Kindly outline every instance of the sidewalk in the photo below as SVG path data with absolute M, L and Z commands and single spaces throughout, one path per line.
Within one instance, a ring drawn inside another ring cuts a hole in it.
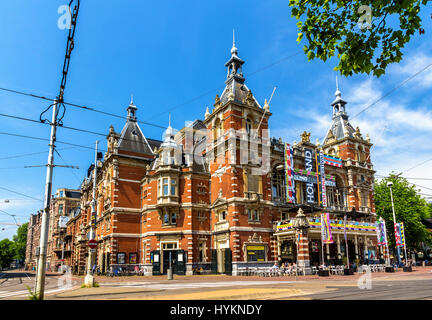
M 200 275 L 184 276 L 174 275 L 172 282 L 184 282 L 216 281 L 261 281 L 276 280 L 295 281 L 296 279 L 300 281 L 311 281 L 318 280 L 322 281 L 353 280 L 358 279 L 363 273 L 356 273 L 350 276 L 338 275 L 331 275 L 328 277 L 322 277 L 315 275 L 284 276 L 276 277 L 244 276 L 214 275 L 216 274 L 206 275 Z M 167 280 L 167 275 L 162 275 L 158 276 L 119 276 L 115 277 L 99 276 L 95 276 L 95 281 L 99 283 L 114 283 L 137 282 L 141 281 L 148 282 L 158 282 Z M 430 275 L 432 278 L 432 266 L 426 267 L 413 267 L 413 272 L 403 272 L 403 268 L 399 268 L 395 273 L 377 272 L 372 273 L 373 278 L 391 278 L 395 277 L 399 278 L 404 277 L 409 277 L 413 279 L 418 276 Z M 84 281 L 84 275 L 80 276 L 73 276 L 73 280 Z

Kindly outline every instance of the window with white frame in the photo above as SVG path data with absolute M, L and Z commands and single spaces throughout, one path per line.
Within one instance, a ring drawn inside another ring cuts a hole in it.
M 259 213 L 257 209 L 249 209 L 247 210 L 248 212 L 248 220 L 251 221 L 259 221 Z
M 176 212 L 172 212 L 168 211 L 164 213 L 163 218 L 163 225 L 176 225 L 177 219 L 177 217 Z
M 172 177 L 167 177 L 159 179 L 158 190 L 159 196 L 175 196 L 178 194 L 177 189 L 178 186 L 177 179 Z
M 219 213 L 219 221 L 225 221 L 226 219 L 226 212 L 225 210 L 220 212 Z

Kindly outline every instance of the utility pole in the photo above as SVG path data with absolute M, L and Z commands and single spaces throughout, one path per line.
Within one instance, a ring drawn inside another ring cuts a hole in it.
M 392 192 L 392 187 L 393 183 L 392 182 L 388 182 L 387 185 L 388 186 L 390 190 L 391 200 L 392 205 L 393 219 L 394 225 L 396 225 L 396 221 L 394 205 L 393 197 Z M 397 256 L 398 266 L 402 265 L 401 264 L 400 255 L 400 248 L 396 243 L 397 252 Z M 395 238 L 396 236 L 396 231 L 395 233 Z
M 93 227 L 95 226 L 96 218 L 96 194 L 97 166 L 98 156 L 97 158 L 98 151 L 97 153 L 98 147 L 98 141 L 96 141 L 95 150 L 95 158 L 93 174 L 93 195 L 91 211 L 90 228 L 89 240 L 94 240 L 94 232 Z M 85 279 L 85 285 L 92 287 L 94 286 L 94 278 L 92 274 L 92 263 L 94 259 L 94 250 L 97 250 L 89 247 L 88 259 L 87 268 L 87 273 Z
M 52 187 L 52 179 L 54 163 L 54 154 L 56 137 L 57 117 L 57 110 L 58 102 L 56 98 L 53 105 L 51 126 L 51 130 L 48 160 L 46 177 L 46 181 L 44 205 L 44 210 L 42 216 L 40 246 L 40 252 L 38 260 L 38 264 L 36 280 L 36 290 L 35 292 L 39 300 L 43 300 L 44 296 L 45 283 L 46 265 L 47 243 L 49 224 L 49 215 Z

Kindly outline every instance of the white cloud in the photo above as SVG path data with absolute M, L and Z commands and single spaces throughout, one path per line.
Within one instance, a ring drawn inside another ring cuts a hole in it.
M 409 56 L 404 59 L 405 63 L 400 64 L 393 66 L 394 67 L 389 69 L 392 74 L 406 76 L 411 76 L 420 71 L 424 68 L 432 63 L 432 56 L 429 56 L 424 53 L 418 53 L 418 51 L 415 55 Z M 424 88 L 428 88 L 432 86 L 432 66 L 431 66 L 409 81 L 420 89 Z

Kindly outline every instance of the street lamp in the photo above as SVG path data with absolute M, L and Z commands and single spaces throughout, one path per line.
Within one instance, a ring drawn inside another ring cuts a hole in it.
M 292 225 L 295 230 L 296 230 L 297 248 L 297 265 L 300 266 L 299 263 L 298 259 L 299 253 L 299 246 L 305 236 L 307 238 L 308 230 L 310 227 L 309 222 L 307 218 L 304 214 L 302 209 L 300 208 L 297 215 L 296 216 L 293 220 Z M 301 262 L 301 266 L 306 274 L 310 274 L 310 271 L 309 260 L 306 260 L 302 259 Z
M 391 200 L 392 205 L 393 219 L 394 225 L 396 224 L 396 220 L 395 213 L 393 197 L 392 192 L 392 188 L 393 182 L 389 181 L 387 184 L 390 190 Z M 399 267 L 401 265 L 400 254 L 400 250 L 399 245 L 398 247 L 396 243 L 397 252 L 398 264 Z M 395 240 L 396 238 L 396 232 L 395 234 Z

